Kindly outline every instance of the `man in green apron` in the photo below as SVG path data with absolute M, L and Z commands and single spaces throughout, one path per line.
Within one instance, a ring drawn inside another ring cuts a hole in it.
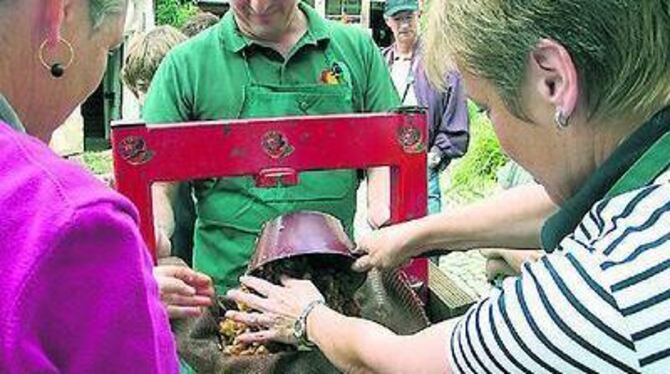
M 169 123 L 189 121 L 386 111 L 397 106 L 399 101 L 381 54 L 369 36 L 361 29 L 325 20 L 307 5 L 294 0 L 232 0 L 230 10 L 218 25 L 176 48 L 166 57 L 155 76 L 146 99 L 143 115 L 147 123 Z M 193 181 L 197 218 L 195 230 L 193 268 L 211 277 L 219 294 L 236 285 L 253 251 L 255 239 L 263 223 L 283 213 L 298 210 L 315 210 L 332 214 L 342 221 L 348 233 L 352 233 L 358 179 L 356 170 L 303 172 L 298 185 L 288 187 L 256 188 L 251 177 L 209 179 Z M 196 315 L 211 286 L 194 284 L 200 273 L 183 270 L 168 273 L 170 287 L 160 287 L 171 317 Z M 176 184 L 163 184 L 153 190 L 158 243 L 166 243 L 173 231 L 173 214 L 170 203 Z

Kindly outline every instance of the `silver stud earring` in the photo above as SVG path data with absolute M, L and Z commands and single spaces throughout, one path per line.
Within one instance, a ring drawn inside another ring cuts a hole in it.
M 568 118 L 563 112 L 560 108 L 556 108 L 555 114 L 554 117 L 554 121 L 556 125 L 559 130 L 563 130 L 567 128 L 568 126 Z

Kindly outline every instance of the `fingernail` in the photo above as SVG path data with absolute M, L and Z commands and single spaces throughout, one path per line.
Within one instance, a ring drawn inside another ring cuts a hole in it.
M 186 290 L 188 295 L 190 296 L 191 295 L 195 295 L 196 293 L 196 292 L 195 288 L 194 288 L 187 286 L 186 285 Z
M 352 265 L 352 269 L 355 271 L 360 271 L 364 270 L 367 265 L 367 260 L 364 258 L 362 258 L 358 260 Z
M 188 314 L 193 317 L 197 317 L 201 315 L 202 314 L 202 310 L 199 308 L 195 308 L 188 311 Z

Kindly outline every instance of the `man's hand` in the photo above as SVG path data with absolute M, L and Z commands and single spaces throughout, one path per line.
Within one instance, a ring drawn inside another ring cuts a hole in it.
M 427 162 L 428 166 L 430 169 L 434 169 L 440 164 L 441 160 L 441 156 L 438 152 L 432 151 L 427 154 Z
M 500 276 L 515 276 L 520 274 L 520 269 L 524 262 L 534 262 L 543 255 L 543 251 L 535 250 L 511 249 L 481 249 L 480 252 L 487 260 L 486 267 L 486 273 L 488 281 L 492 281 Z
M 171 265 L 159 265 L 154 268 L 153 273 L 159 287 L 161 301 L 166 308 L 171 319 L 175 319 L 200 316 L 202 313 L 202 307 L 207 307 L 212 305 L 215 294 L 211 278 L 205 274 L 197 272 L 185 266 Z

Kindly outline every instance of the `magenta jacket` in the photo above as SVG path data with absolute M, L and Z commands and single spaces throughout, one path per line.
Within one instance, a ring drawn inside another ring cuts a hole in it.
M 40 141 L 11 128 L 6 122 L 0 122 L 0 373 L 178 373 L 176 353 L 167 315 L 159 300 L 157 286 L 152 276 L 152 263 L 138 230 L 138 214 L 129 201 L 105 186 L 77 165 L 61 159 Z

